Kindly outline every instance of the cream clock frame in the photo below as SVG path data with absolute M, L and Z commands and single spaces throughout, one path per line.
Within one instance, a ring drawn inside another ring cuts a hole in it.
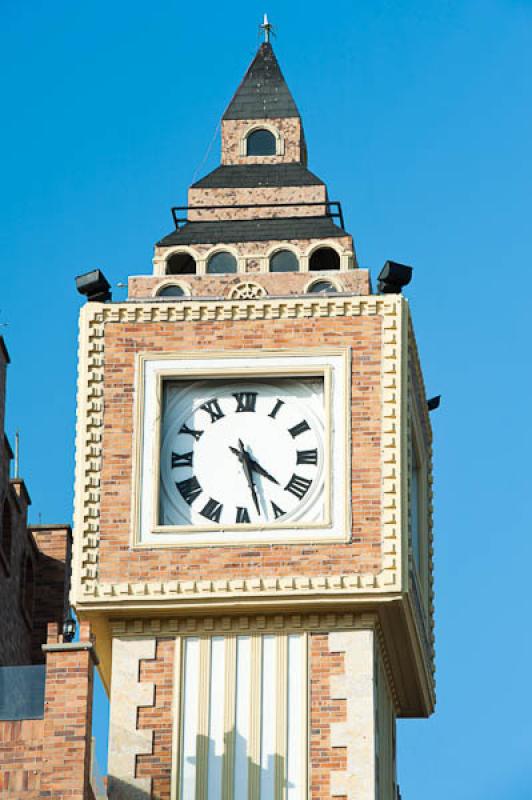
M 198 352 L 153 354 L 138 354 L 136 366 L 136 401 L 132 511 L 133 529 L 132 533 L 133 545 L 137 547 L 229 545 L 326 541 L 347 542 L 351 534 L 350 493 L 351 451 L 350 408 L 351 357 L 349 347 L 292 351 L 249 350 L 230 355 Z M 211 523 L 183 525 L 159 525 L 160 459 L 164 381 L 250 380 L 274 380 L 316 378 L 323 380 L 324 459 L 323 514 L 319 521 L 272 521 L 265 524 L 222 524 Z

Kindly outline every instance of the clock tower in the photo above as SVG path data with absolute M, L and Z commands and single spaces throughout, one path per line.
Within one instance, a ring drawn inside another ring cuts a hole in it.
M 173 208 L 174 230 L 156 244 L 152 274 L 131 277 L 126 302 L 90 300 L 81 311 L 80 326 L 73 600 L 78 616 L 93 626 L 103 679 L 110 696 L 109 797 L 182 800 L 396 800 L 395 718 L 430 715 L 434 706 L 431 511 L 431 427 L 408 303 L 389 282 L 373 293 L 368 272 L 359 267 L 339 202 L 330 200 L 324 182 L 309 170 L 302 120 L 269 41 L 262 44 L 222 118 L 220 166 L 190 187 L 187 208 Z

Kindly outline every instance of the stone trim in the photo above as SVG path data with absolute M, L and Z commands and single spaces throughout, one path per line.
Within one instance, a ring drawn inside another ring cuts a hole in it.
M 73 642 L 71 643 L 43 644 L 41 648 L 44 653 L 53 652 L 65 652 L 84 651 L 88 651 L 94 664 L 97 666 L 99 664 L 99 660 L 93 642 Z
M 401 420 L 404 413 L 403 386 L 407 359 L 402 357 L 405 328 L 405 300 L 399 296 L 360 296 L 324 297 L 316 295 L 307 297 L 269 298 L 236 301 L 213 299 L 194 300 L 182 299 L 175 303 L 88 303 L 83 307 L 80 318 L 77 433 L 76 440 L 76 487 L 74 513 L 73 603 L 79 604 L 99 598 L 100 602 L 138 598 L 175 599 L 179 596 L 206 598 L 210 595 L 283 595 L 331 592 L 349 594 L 372 591 L 402 591 L 402 566 L 401 516 L 406 505 L 404 494 L 407 488 L 401 480 Z M 173 581 L 165 583 L 123 583 L 102 585 L 98 583 L 98 562 L 100 491 L 102 461 L 105 325 L 113 323 L 185 322 L 217 320 L 250 320 L 330 318 L 351 316 L 382 316 L 382 349 L 381 372 L 382 398 L 382 571 L 378 574 L 361 574 L 311 577 L 297 576 L 283 578 L 209 581 Z
M 153 747 L 153 730 L 137 729 L 138 708 L 142 706 L 153 706 L 155 699 L 155 687 L 153 683 L 139 682 L 140 660 L 155 659 L 156 651 L 156 642 L 154 638 L 135 639 L 115 638 L 113 642 L 113 671 L 111 689 L 111 706 L 109 737 L 109 795 L 114 798 L 138 798 L 151 796 L 151 778 L 136 778 L 137 755 L 150 755 Z

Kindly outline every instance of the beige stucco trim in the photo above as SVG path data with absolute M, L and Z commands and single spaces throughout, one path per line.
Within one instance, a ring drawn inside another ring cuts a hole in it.
M 176 285 L 180 287 L 183 291 L 185 296 L 189 297 L 191 293 L 190 285 L 183 280 L 178 276 L 167 276 L 167 278 L 159 283 L 153 288 L 152 292 L 152 296 L 155 297 L 159 296 L 162 290 L 167 287 Z

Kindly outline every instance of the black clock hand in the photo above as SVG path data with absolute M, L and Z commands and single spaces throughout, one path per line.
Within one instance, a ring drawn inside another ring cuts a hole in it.
M 279 482 L 270 474 L 255 460 L 249 456 L 248 456 L 247 460 L 251 471 L 255 472 L 260 475 L 266 478 L 279 486 Z M 231 451 L 240 456 L 240 451 L 235 448 L 231 447 Z
M 239 440 L 239 449 L 231 447 L 230 449 L 238 456 L 239 460 L 242 465 L 246 479 L 248 483 L 257 512 L 260 516 L 260 508 L 257 495 L 250 468 L 249 457 L 244 448 L 244 446 L 241 440 Z
M 270 474 L 262 467 L 261 467 L 259 463 L 253 459 L 250 459 L 250 464 L 251 470 L 264 477 L 279 486 L 279 482 Z

